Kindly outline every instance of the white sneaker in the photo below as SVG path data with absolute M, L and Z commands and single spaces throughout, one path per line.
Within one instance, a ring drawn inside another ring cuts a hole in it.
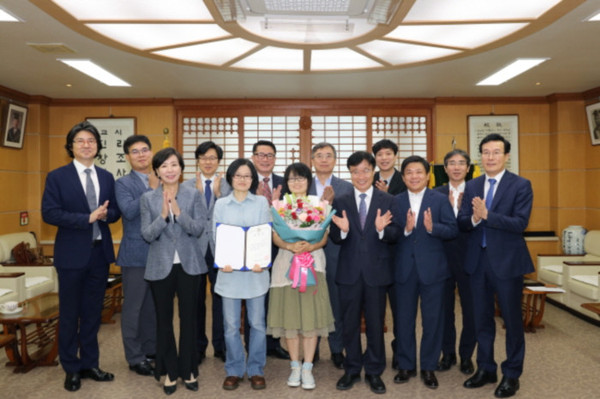
M 302 388 L 308 390 L 315 389 L 316 386 L 314 377 L 311 369 L 307 369 L 303 368 L 302 371 Z
M 291 387 L 297 387 L 301 385 L 301 380 L 302 370 L 300 366 L 296 367 L 292 366 L 290 375 L 287 381 L 287 385 Z

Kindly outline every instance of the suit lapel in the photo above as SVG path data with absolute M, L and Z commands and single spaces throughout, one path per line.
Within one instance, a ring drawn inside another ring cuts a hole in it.
M 68 172 L 71 176 L 70 175 L 70 179 L 75 188 L 76 193 L 77 192 L 80 197 L 80 201 L 81 201 L 87 205 L 87 198 L 79 176 L 77 172 L 77 170 L 74 164 L 70 163 L 69 165 Z M 90 208 L 90 212 L 92 211 Z
M 491 210 L 496 209 L 499 203 L 501 203 L 501 199 L 504 194 L 508 189 L 510 187 L 513 175 L 507 170 L 499 183 L 494 195 Z

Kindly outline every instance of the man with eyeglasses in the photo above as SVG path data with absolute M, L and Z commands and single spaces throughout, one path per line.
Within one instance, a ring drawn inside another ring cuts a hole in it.
M 331 144 L 324 141 L 313 146 L 311 155 L 313 167 L 315 171 L 315 175 L 309 188 L 308 194 L 317 196 L 331 204 L 336 196 L 341 196 L 352 192 L 353 188 L 352 184 L 344 180 L 337 178 L 333 173 L 337 158 L 335 147 Z M 343 354 L 342 325 L 342 315 L 339 300 L 338 287 L 335 282 L 340 246 L 336 244 L 329 238 L 327 244 L 324 248 L 326 259 L 326 277 L 332 309 L 335 321 L 335 330 L 329 334 L 328 339 L 331 354 L 331 358 L 335 367 L 339 369 L 343 369 L 344 356 Z M 315 356 L 318 356 L 318 348 Z
M 456 349 L 455 306 L 455 291 L 458 287 L 462 313 L 462 329 L 459 342 L 460 371 L 466 374 L 472 374 L 475 370 L 471 359 L 476 343 L 473 310 L 473 303 L 469 277 L 464 270 L 464 262 L 466 253 L 467 233 L 461 231 L 455 239 L 443 241 L 451 277 L 446 280 L 444 291 L 444 318 L 442 346 L 442 357 L 438 364 L 437 371 L 447 371 L 457 363 Z M 465 187 L 465 179 L 470 166 L 470 157 L 464 150 L 456 149 L 447 153 L 444 158 L 444 165 L 445 171 L 449 178 L 449 183 L 435 189 L 448 197 L 456 218 L 460 208 Z
M 89 378 L 98 381 L 113 381 L 114 375 L 99 368 L 99 354 L 98 335 L 110 263 L 115 261 L 112 238 L 108 224 L 116 222 L 120 216 L 115 196 L 114 179 L 111 173 L 94 165 L 94 159 L 99 156 L 102 146 L 100 135 L 96 127 L 85 121 L 74 126 L 67 135 L 65 147 L 73 162 L 52 171 L 47 176 L 42 201 L 42 215 L 44 222 L 58 227 L 54 247 L 54 260 L 59 282 L 59 316 L 58 349 L 61 364 L 66 373 L 64 388 L 69 391 L 77 391 L 81 387 L 81 378 Z
M 195 156 L 197 163 L 196 177 L 183 183 L 183 185 L 193 187 L 202 193 L 201 202 L 205 216 L 204 230 L 199 239 L 199 248 L 208 268 L 208 273 L 200 275 L 200 289 L 198 309 L 198 332 L 197 343 L 199 364 L 206 356 L 206 349 L 208 345 L 208 338 L 206 334 L 206 293 L 207 275 L 210 282 L 210 288 L 212 300 L 212 344 L 215 357 L 225 361 L 225 349 L 222 306 L 222 297 L 214 292 L 218 269 L 214 268 L 214 255 L 215 245 L 213 231 L 213 214 L 215 202 L 220 198 L 227 196 L 232 189 L 218 170 L 219 165 L 223 157 L 223 149 L 212 141 L 202 142 L 196 149 Z
M 122 215 L 123 233 L 116 262 L 121 268 L 124 299 L 122 307 L 121 328 L 125 357 L 129 365 L 129 369 L 140 375 L 147 376 L 153 375 L 154 369 L 151 363 L 151 358 L 156 354 L 156 320 L 154 303 L 149 284 L 144 277 L 149 245 L 141 235 L 140 197 L 146 192 L 157 188 L 160 182 L 151 168 L 152 153 L 150 140 L 145 135 L 131 135 L 124 141 L 123 149 L 127 160 L 131 166 L 131 172 L 115 181 L 116 200 Z
M 510 142 L 499 134 L 490 134 L 481 141 L 479 147 L 484 175 L 467 182 L 458 218 L 459 228 L 469 233 L 465 263 L 465 272 L 470 275 L 474 307 L 475 325 L 477 344 L 477 372 L 463 383 L 466 388 L 478 388 L 497 381 L 497 364 L 494 359 L 494 342 L 496 333 L 495 314 L 496 300 L 506 328 L 506 359 L 501 365 L 503 377 L 495 392 L 496 397 L 504 398 L 514 396 L 519 388 L 519 378 L 523 370 L 525 344 L 521 305 L 523 285 L 523 275 L 534 271 L 533 263 L 529 254 L 523 233 L 527 227 L 532 209 L 533 193 L 530 181 L 506 170 L 506 166 L 510 153 Z
M 259 140 L 253 145 L 252 152 L 252 161 L 258 173 L 259 184 L 256 190 L 251 190 L 252 194 L 261 195 L 267 198 L 270 205 L 273 199 L 281 199 L 284 181 L 283 177 L 273 173 L 276 160 L 276 148 L 273 142 L 266 140 Z M 280 344 L 280 339 L 267 334 L 267 355 L 281 359 L 290 360 L 289 354 Z M 272 259 L 275 259 L 278 251 L 277 246 L 272 245 Z M 249 332 L 248 318 L 245 318 L 244 330 Z M 265 302 L 265 314 L 268 314 L 268 293 Z M 249 348 L 249 334 L 245 334 L 246 348 Z

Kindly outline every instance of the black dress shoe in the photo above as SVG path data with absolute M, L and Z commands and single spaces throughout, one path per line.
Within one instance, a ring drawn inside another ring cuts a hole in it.
M 469 359 L 462 359 L 460 363 L 460 370 L 462 373 L 470 375 L 474 372 L 474 367 L 473 362 Z
M 280 359 L 289 360 L 290 360 L 290 357 L 288 352 L 280 346 L 276 347 L 267 351 L 267 356 L 275 357 Z
M 433 389 L 437 389 L 439 385 L 436 377 L 434 371 L 428 370 L 421 370 L 421 379 L 423 380 L 424 384 L 427 388 Z
M 400 369 L 394 378 L 394 382 L 398 384 L 405 383 L 412 377 L 416 377 L 416 370 L 410 370 Z
M 104 382 L 107 381 L 111 381 L 114 379 L 114 375 L 111 373 L 102 370 L 98 368 L 93 368 L 89 369 L 85 369 L 80 371 L 81 378 L 90 378 L 96 381 Z
M 347 390 L 352 388 L 355 383 L 360 381 L 361 377 L 360 378 L 360 374 L 352 374 L 344 373 L 344 374 L 338 381 L 335 387 L 339 390 Z
M 457 361 L 457 358 L 455 353 L 451 353 L 453 354 L 444 354 L 438 364 L 437 369 L 439 371 L 445 371 L 449 370 L 452 366 L 452 365 L 456 365 Z
M 463 386 L 466 388 L 478 388 L 483 386 L 489 383 L 497 383 L 497 377 L 496 373 L 491 372 L 487 372 L 479 368 L 476 373 L 471 377 L 464 382 Z
M 503 375 L 501 382 L 495 390 L 494 395 L 499 398 L 506 398 L 514 396 L 519 389 L 519 382 L 518 378 L 509 378 Z
M 172 394 L 176 391 L 177 387 L 177 384 L 174 384 L 169 386 L 165 385 L 163 387 L 164 392 L 166 395 L 170 395 Z
M 206 352 L 204 351 L 199 351 L 198 354 L 198 364 L 200 365 L 206 357 Z
M 331 359 L 335 367 L 339 369 L 343 369 L 344 357 L 343 353 L 332 353 L 331 355 Z
M 196 380 L 192 381 L 194 382 L 190 382 L 184 381 L 184 385 L 186 389 L 193 391 L 198 391 L 198 381 Z
M 134 365 L 129 365 L 129 369 L 136 372 L 138 374 L 144 376 L 149 376 L 154 374 L 154 367 L 146 360 Z
M 386 392 L 386 388 L 385 385 L 381 379 L 379 375 L 373 375 L 365 374 L 365 381 L 369 386 L 372 392 L 378 394 L 382 394 Z
M 64 385 L 65 390 L 73 392 L 79 390 L 81 386 L 80 377 L 79 373 L 67 373 L 65 378 Z
M 219 351 L 215 351 L 214 353 L 214 357 L 217 358 L 221 359 L 224 363 L 226 360 L 226 352 L 223 350 Z

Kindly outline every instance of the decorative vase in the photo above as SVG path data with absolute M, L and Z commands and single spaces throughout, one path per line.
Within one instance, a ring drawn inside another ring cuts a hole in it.
M 571 225 L 564 229 L 562 233 L 562 248 L 564 254 L 573 255 L 581 255 L 585 254 L 584 247 L 584 238 L 587 231 L 584 227 L 575 225 Z

